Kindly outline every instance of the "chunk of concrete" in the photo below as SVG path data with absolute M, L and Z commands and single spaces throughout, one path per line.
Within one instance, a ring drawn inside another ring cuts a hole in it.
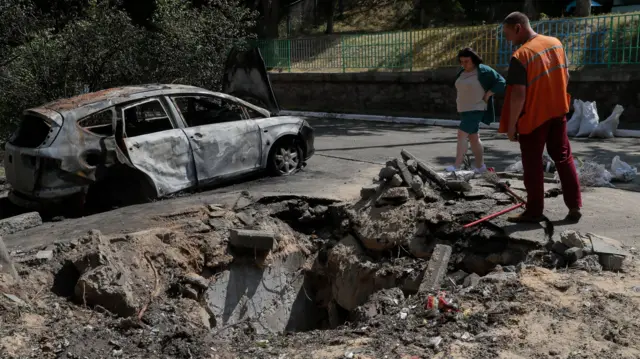
M 584 257 L 584 252 L 583 248 L 574 247 L 567 249 L 564 253 L 565 260 L 566 260 L 569 265 L 574 263 L 583 257 Z
M 434 249 L 433 253 L 426 269 L 423 280 L 420 286 L 420 291 L 430 291 L 428 292 L 439 290 L 442 282 L 447 272 L 448 265 L 452 252 L 452 247 L 447 245 L 437 244 Z
M 423 194 L 422 189 L 424 185 L 424 183 L 421 177 L 417 175 L 413 175 L 410 185 L 415 194 Z
M 404 187 L 397 187 L 393 188 L 389 188 L 378 198 L 377 203 L 379 205 L 399 205 L 404 203 L 408 201 L 409 197 L 409 193 L 408 188 Z
M 380 189 L 380 184 L 370 184 L 372 185 L 367 185 L 362 187 L 360 193 L 361 198 L 365 200 L 366 200 L 376 195 L 377 193 Z
M 14 263 L 3 241 L 2 237 L 0 237 L 0 270 L 1 270 L 12 276 L 15 281 L 17 281 L 20 279 L 19 275 L 16 270 Z
M 398 174 L 399 170 L 394 167 L 390 166 L 386 166 L 380 170 L 379 177 L 380 179 L 387 180 L 391 179 L 394 175 Z
M 480 277 L 480 282 L 499 283 L 504 282 L 513 281 L 517 279 L 517 274 L 512 272 L 495 272 L 487 275 L 481 278 Z
M 610 254 L 598 254 L 599 258 L 599 262 L 604 270 L 611 271 L 620 271 L 624 264 L 626 257 L 622 255 Z
M 265 251 L 269 251 L 274 247 L 275 239 L 275 235 L 273 232 L 256 230 L 234 229 L 230 229 L 230 245 L 239 248 Z
M 447 180 L 446 183 L 447 187 L 451 190 L 457 192 L 467 192 L 472 190 L 472 186 L 468 182 L 460 180 Z
M 399 174 L 395 174 L 389 181 L 389 185 L 392 187 L 398 187 L 402 186 L 403 182 L 403 181 Z
M 556 253 L 564 255 L 565 253 L 570 247 L 568 247 L 565 243 L 561 242 L 554 242 L 551 247 L 551 250 Z
M 624 256 L 630 256 L 631 254 L 623 248 L 622 243 L 614 239 L 591 233 L 587 233 L 585 237 L 589 238 L 593 247 L 593 252 L 596 254 L 612 254 Z
M 575 247 L 579 248 L 583 248 L 587 253 L 592 253 L 592 245 L 590 240 L 587 236 L 582 236 L 579 232 L 572 230 L 566 230 L 560 233 L 561 242 L 569 248 Z
M 317 325 L 313 316 L 318 312 L 313 299 L 313 291 L 308 288 L 304 289 L 305 276 L 299 272 L 307 260 L 301 252 L 294 252 L 282 257 L 277 258 L 269 267 L 261 268 L 238 263 L 231 264 L 228 270 L 223 272 L 209 288 L 205 294 L 205 302 L 209 313 L 214 320 L 215 324 L 212 329 L 222 329 L 231 330 L 235 328 L 239 329 L 238 324 L 245 322 L 253 328 L 259 334 L 277 333 L 285 331 L 300 331 L 312 329 Z M 229 334 L 223 330 L 220 334 Z
M 481 277 L 477 274 L 476 273 L 472 273 L 464 279 L 463 283 L 463 287 L 467 288 L 477 286 L 480 281 Z
M 0 220 L 0 236 L 11 234 L 31 228 L 36 227 L 42 225 L 42 219 L 38 212 L 30 212 L 24 214 Z
M 37 252 L 35 256 L 37 260 L 41 260 L 46 261 L 53 259 L 53 256 L 54 254 L 52 250 L 44 250 Z
M 449 275 L 449 279 L 450 278 L 457 284 L 461 284 L 464 280 L 469 274 L 467 272 L 460 270 L 457 271 Z

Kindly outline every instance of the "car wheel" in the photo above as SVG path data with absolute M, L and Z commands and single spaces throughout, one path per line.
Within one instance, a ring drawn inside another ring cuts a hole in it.
M 277 142 L 272 149 L 268 160 L 269 162 L 269 168 L 271 173 L 276 176 L 285 176 L 290 175 L 296 172 L 301 168 L 303 160 L 303 152 L 301 147 L 296 140 L 287 138 L 288 139 L 283 139 Z

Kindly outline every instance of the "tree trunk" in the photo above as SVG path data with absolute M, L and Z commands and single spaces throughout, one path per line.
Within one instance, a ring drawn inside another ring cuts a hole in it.
M 326 29 L 325 33 L 328 34 L 332 34 L 334 30 L 334 16 L 335 12 L 336 0 L 325 0 L 325 7 L 326 5 L 325 12 L 327 21 L 326 24 Z
M 279 36 L 279 25 L 278 23 L 280 19 L 279 16 L 279 0 L 262 0 L 263 10 L 263 23 L 264 33 L 267 38 L 272 39 L 277 39 Z
M 535 7 L 534 0 L 525 0 L 524 3 L 523 12 L 528 16 L 530 20 L 534 20 L 537 19 L 537 15 L 538 15 Z
M 586 17 L 590 16 L 591 12 L 591 0 L 576 0 L 576 5 L 575 16 L 580 17 Z

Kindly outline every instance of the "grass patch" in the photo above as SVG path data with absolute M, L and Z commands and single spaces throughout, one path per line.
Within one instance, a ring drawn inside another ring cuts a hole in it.
M 268 66 L 274 71 L 312 72 L 406 71 L 458 66 L 456 56 L 459 49 L 469 46 L 477 50 L 483 57 L 486 64 L 493 66 L 507 66 L 511 53 L 516 49 L 502 37 L 499 24 L 476 26 L 433 28 L 405 31 L 374 33 L 347 33 L 298 39 L 264 40 L 259 43 Z M 571 65 L 577 67 L 588 65 L 616 65 L 640 63 L 640 13 L 598 16 L 586 18 L 550 19 L 533 23 L 534 28 L 538 33 L 558 37 L 563 43 Z

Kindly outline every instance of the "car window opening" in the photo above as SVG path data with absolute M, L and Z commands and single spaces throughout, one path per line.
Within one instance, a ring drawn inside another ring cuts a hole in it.
M 232 102 L 220 98 L 208 97 L 194 97 L 177 97 L 173 99 L 188 127 L 244 120 L 246 117 L 241 106 Z
M 21 120 L 17 130 L 9 141 L 10 144 L 15 146 L 29 148 L 36 148 L 46 141 L 51 131 L 51 123 L 47 120 L 38 116 L 32 115 L 24 115 Z
M 112 122 L 113 114 L 111 109 L 108 109 L 91 115 L 85 118 L 78 121 L 78 125 L 84 129 L 94 134 L 102 136 L 112 136 L 114 132 Z
M 157 99 L 128 108 L 124 110 L 124 124 L 125 122 L 124 135 L 127 137 L 133 137 L 173 129 L 173 126 L 169 117 L 161 104 Z M 118 129 L 116 126 L 116 132 Z

